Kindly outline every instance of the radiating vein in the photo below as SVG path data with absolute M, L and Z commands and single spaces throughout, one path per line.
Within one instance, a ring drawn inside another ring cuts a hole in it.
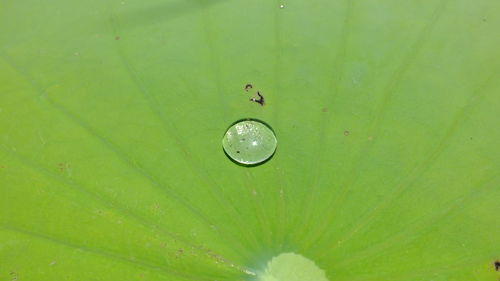
M 96 192 L 94 192 L 75 182 L 52 172 L 45 168 L 34 163 L 30 160 L 10 150 L 0 147 L 1 150 L 8 155 L 20 161 L 25 166 L 41 173 L 49 178 L 88 196 L 103 206 L 139 224 L 151 230 L 154 230 L 199 252 L 207 256 L 217 263 L 221 263 L 231 268 L 235 268 L 242 272 L 246 272 L 250 270 L 241 265 L 238 265 L 226 258 L 222 255 L 211 249 L 207 249 L 202 245 L 195 244 L 194 241 L 190 241 L 178 235 L 168 231 L 162 226 L 153 221 L 151 221 L 145 216 L 143 216 L 129 209 L 118 201 L 114 201 Z
M 311 206 L 315 204 L 315 199 L 317 192 L 319 179 L 323 175 L 321 174 L 325 169 L 320 169 L 320 165 L 324 165 L 325 159 L 326 151 L 329 146 L 326 142 L 333 114 L 330 112 L 325 112 L 322 116 L 320 128 L 319 142 L 316 147 L 317 151 L 313 154 L 318 156 L 313 158 L 313 160 L 311 172 L 309 173 L 311 178 L 311 189 L 303 200 L 300 209 L 302 214 L 301 221 L 303 232 L 310 229 L 312 210 Z M 350 31 L 352 27 L 352 18 L 354 7 L 354 1 L 346 0 L 346 6 L 345 17 L 342 24 L 341 33 L 336 54 L 333 63 L 332 71 L 333 73 L 333 77 L 328 85 L 328 90 L 323 94 L 332 93 L 327 102 L 327 105 L 332 105 L 339 94 L 339 84 L 344 73 L 344 69 L 346 53 L 347 52 L 346 47 L 348 40 Z
M 333 248 L 328 249 L 331 251 L 341 245 L 350 238 L 362 228 L 366 226 L 373 221 L 375 216 L 378 215 L 394 201 L 401 194 L 415 184 L 416 181 L 425 173 L 431 169 L 433 161 L 434 163 L 449 144 L 450 141 L 459 128 L 459 125 L 466 120 L 466 118 L 470 116 L 470 112 L 479 104 L 486 95 L 485 87 L 487 87 L 494 79 L 498 75 L 495 70 L 480 86 L 477 90 L 475 90 L 469 99 L 468 103 L 455 115 L 451 124 L 446 131 L 444 136 L 437 145 L 420 164 L 416 165 L 409 174 L 405 178 L 409 179 L 407 182 L 402 182 L 396 186 L 390 195 L 385 196 L 383 200 L 380 200 L 377 204 L 364 219 L 359 220 L 355 225 L 352 230 L 348 231 L 344 238 L 339 239 Z
M 386 274 L 373 274 L 369 276 L 358 277 L 358 278 L 352 276 L 347 278 L 338 279 L 339 281 L 343 280 L 350 281 L 385 280 L 415 280 L 412 278 L 419 276 L 424 276 L 428 275 L 437 276 L 441 277 L 446 276 L 446 272 L 456 272 L 460 269 L 465 269 L 469 268 L 467 265 L 484 263 L 484 256 L 471 256 L 457 259 L 452 263 L 436 263 L 432 265 L 424 267 L 419 267 L 418 269 L 405 271 L 406 272 L 397 272 Z
M 280 122 L 279 113 L 280 112 L 279 105 L 280 105 L 279 98 L 283 91 L 282 82 L 283 54 L 283 34 L 282 29 L 283 13 L 277 8 L 280 4 L 279 0 L 274 1 L 270 1 L 268 8 L 273 11 L 274 37 L 274 68 L 273 72 L 274 78 L 273 80 L 275 93 L 272 97 L 276 100 L 273 103 L 273 117 L 275 126 L 279 127 Z M 276 176 L 274 177 L 276 184 L 280 191 L 276 196 L 278 204 L 277 205 L 279 221 L 282 223 L 275 224 L 276 229 L 273 232 L 271 239 L 272 245 L 281 244 L 279 251 L 282 251 L 283 244 L 286 240 L 286 236 L 288 232 L 286 228 L 289 226 L 289 217 L 288 217 L 286 201 L 284 195 L 284 190 L 288 190 L 284 183 L 285 181 L 283 172 L 286 166 L 278 163 L 276 166 Z M 274 208 L 266 207 L 270 211 L 274 211 Z
M 407 224 L 411 226 L 407 228 L 401 228 L 399 231 L 392 233 L 381 242 L 370 245 L 369 247 L 352 255 L 345 259 L 335 264 L 334 268 L 339 268 L 348 266 L 354 263 L 369 259 L 385 250 L 410 243 L 420 237 L 410 235 L 414 234 L 424 229 L 429 228 L 434 225 L 437 225 L 454 211 L 470 202 L 474 201 L 485 192 L 489 191 L 494 186 L 487 186 L 499 178 L 495 175 L 486 179 L 475 185 L 476 187 L 460 197 L 444 204 L 430 215 L 415 219 L 415 220 Z
M 447 4 L 452 0 L 442 0 L 436 7 L 430 20 L 420 33 L 402 62 L 393 74 L 392 77 L 384 90 L 385 94 L 381 105 L 377 111 L 375 119 L 371 121 L 370 129 L 368 131 L 373 135 L 375 131 L 377 131 L 380 125 L 380 120 L 382 120 L 384 115 L 384 111 L 395 92 L 397 86 L 403 78 L 409 67 L 412 64 L 419 53 L 424 41 L 432 32 L 432 30 L 444 12 Z M 341 208 L 348 192 L 357 180 L 359 178 L 358 174 L 360 165 L 359 164 L 364 158 L 368 156 L 373 147 L 373 143 L 369 143 L 362 149 L 357 158 L 352 165 L 350 172 L 347 174 L 351 175 L 342 186 L 338 196 L 327 199 L 330 203 L 326 206 L 335 206 L 335 209 L 327 215 L 326 222 L 322 228 L 315 233 L 320 233 L 308 241 L 317 241 L 318 237 L 317 236 L 324 237 L 325 228 L 331 224 Z
M 153 176 L 143 169 L 135 164 L 135 162 L 123 151 L 84 121 L 62 106 L 57 103 L 47 96 L 44 90 L 38 85 L 37 85 L 35 80 L 28 78 L 29 76 L 4 56 L 2 56 L 7 63 L 28 81 L 39 94 L 41 96 L 45 99 L 50 106 L 59 112 L 63 116 L 86 131 L 91 136 L 98 140 L 101 144 L 116 155 L 121 161 L 129 166 L 141 176 L 145 178 L 150 182 L 152 186 L 159 189 L 178 202 L 198 217 L 209 226 L 213 225 L 210 219 L 197 208 L 181 197 L 174 192 L 171 187 L 165 185 L 157 181 Z
M 166 276 L 175 276 L 187 280 L 213 280 L 210 278 L 200 277 L 178 272 L 171 269 L 163 265 L 162 265 L 148 261 L 136 259 L 132 259 L 114 252 L 94 248 L 83 245 L 79 245 L 71 242 L 45 234 L 27 230 L 11 225 L 0 223 L 0 229 L 7 231 L 14 232 L 29 236 L 51 243 L 60 245 L 66 247 L 80 250 L 103 257 L 110 260 L 129 264 L 135 266 L 144 268 L 155 271 Z
M 248 242 L 253 239 L 248 237 L 249 232 L 242 230 L 241 220 L 241 214 L 235 206 L 231 199 L 221 196 L 222 188 L 215 180 L 211 174 L 207 171 L 206 167 L 200 167 L 199 163 L 189 151 L 178 134 L 175 125 L 169 120 L 164 111 L 160 109 L 158 101 L 147 86 L 128 59 L 122 48 L 117 44 L 117 50 L 120 59 L 132 80 L 143 97 L 147 100 L 147 104 L 152 111 L 158 118 L 161 122 L 164 129 L 172 138 L 176 144 L 181 150 L 188 161 L 191 169 L 194 169 L 193 175 L 201 175 L 205 182 L 209 182 L 208 189 L 214 198 L 218 200 L 220 206 L 230 206 L 233 214 L 226 215 L 233 221 L 233 226 L 237 226 L 240 233 Z M 220 69 L 218 61 L 214 57 L 215 48 L 213 47 L 213 43 L 209 35 L 210 33 L 208 30 L 210 23 L 206 15 L 206 7 L 202 6 L 201 9 L 204 14 L 204 27 L 211 56 L 210 60 L 215 68 L 212 72 L 215 73 L 215 83 L 219 93 L 223 91 L 220 75 Z M 114 13 L 110 9 L 110 25 L 112 30 L 118 35 L 119 27 L 115 19 Z M 228 236 L 224 233 L 219 232 L 220 235 L 231 241 L 235 237 Z M 215 191 L 210 187 L 215 187 L 221 192 Z M 222 106 L 222 110 L 226 110 L 227 106 Z M 241 236 L 238 240 L 241 241 Z M 239 245 L 242 243 L 236 243 Z

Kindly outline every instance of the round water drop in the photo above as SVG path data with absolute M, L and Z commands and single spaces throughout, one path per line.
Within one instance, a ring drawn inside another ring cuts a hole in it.
M 279 7 L 281 8 L 279 9 L 283 9 L 285 7 L 282 3 Z
M 277 139 L 272 129 L 264 123 L 260 121 L 252 119 L 246 119 L 235 123 L 229 127 L 224 136 L 222 141 L 223 149 L 229 157 L 238 163 L 246 165 L 255 165 L 263 162 L 270 158 L 275 152 L 277 145 Z

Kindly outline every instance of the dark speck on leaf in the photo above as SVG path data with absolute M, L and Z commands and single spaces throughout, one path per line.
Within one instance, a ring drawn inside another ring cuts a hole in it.
M 120 40 L 122 38 L 120 36 L 116 36 L 115 39 L 116 40 Z
M 500 260 L 499 262 L 498 260 L 494 262 L 494 266 L 496 271 L 499 271 L 500 269 Z
M 350 134 L 351 133 L 347 130 L 345 130 L 344 133 L 345 136 L 349 136 Z
M 260 94 L 260 92 L 257 92 L 257 94 L 259 97 L 259 99 L 253 98 L 252 98 L 249 100 L 257 103 L 259 103 L 262 107 L 265 103 L 263 95 Z
M 253 85 L 249 83 L 245 85 L 244 89 L 247 91 L 248 91 L 248 90 L 253 88 Z
M 235 152 L 240 153 L 240 151 L 237 151 Z

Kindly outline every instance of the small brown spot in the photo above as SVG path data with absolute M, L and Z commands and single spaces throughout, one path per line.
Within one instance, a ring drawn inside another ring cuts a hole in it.
M 499 271 L 500 269 L 500 260 L 499 262 L 498 260 L 494 262 L 494 266 L 496 271 Z
M 350 131 L 346 130 L 345 129 L 344 134 L 345 136 L 349 136 L 350 135 Z
M 120 40 L 122 38 L 120 36 L 116 36 L 115 39 L 116 40 Z
M 176 252 L 176 256 L 178 257 L 181 256 L 184 252 L 184 250 L 180 248 L 180 250 L 179 248 Z
M 248 90 L 253 88 L 253 85 L 249 83 L 245 85 L 244 90 L 247 91 L 248 91 Z
M 328 112 L 328 108 L 324 107 L 324 109 L 323 107 L 321 111 L 324 112 Z

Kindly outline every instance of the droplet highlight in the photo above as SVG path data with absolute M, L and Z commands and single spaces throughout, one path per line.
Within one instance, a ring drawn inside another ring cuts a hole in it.
M 274 132 L 266 123 L 253 119 L 247 119 L 236 122 L 228 128 L 222 140 L 222 145 L 226 155 L 236 162 L 245 165 L 256 165 L 264 162 L 270 158 L 275 152 L 277 145 L 277 140 Z

